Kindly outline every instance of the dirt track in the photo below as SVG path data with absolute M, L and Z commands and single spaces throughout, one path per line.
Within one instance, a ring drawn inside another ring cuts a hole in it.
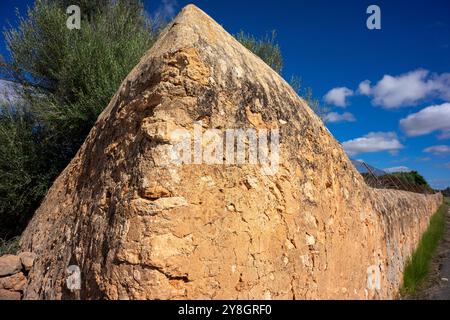
M 450 300 L 450 223 L 450 208 L 446 216 L 446 228 L 444 236 L 437 250 L 430 267 L 430 275 L 422 287 L 413 299 L 438 300 Z

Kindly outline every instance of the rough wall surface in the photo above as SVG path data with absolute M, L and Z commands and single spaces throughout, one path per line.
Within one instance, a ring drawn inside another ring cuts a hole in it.
M 284 80 L 258 58 L 243 47 L 214 21 L 194 6 L 187 6 L 124 81 L 109 105 L 102 114 L 75 158 L 56 181 L 22 237 L 22 249 L 37 254 L 25 294 L 25 299 L 180 299 L 260 299 L 393 298 L 397 290 L 403 265 L 441 200 L 440 195 L 426 197 L 409 193 L 369 189 L 355 170 L 342 149 L 315 114 Z M 265 175 L 257 165 L 170 164 L 166 152 L 171 146 L 170 133 L 177 129 L 194 130 L 194 123 L 206 129 L 278 129 L 280 133 L 280 165 L 275 175 Z M 67 290 L 66 281 L 70 264 L 81 268 L 82 286 L 78 293 Z
M 379 268 L 382 282 L 381 286 L 386 289 L 385 296 L 380 294 L 380 297 L 393 297 L 401 285 L 403 271 L 409 259 L 419 243 L 421 236 L 427 228 L 432 214 L 435 213 L 442 203 L 443 199 L 442 194 L 431 195 L 427 196 L 403 191 L 381 190 L 373 189 L 371 197 L 374 211 L 380 216 L 382 230 L 384 235 L 382 239 L 383 247 L 383 251 L 381 255 Z

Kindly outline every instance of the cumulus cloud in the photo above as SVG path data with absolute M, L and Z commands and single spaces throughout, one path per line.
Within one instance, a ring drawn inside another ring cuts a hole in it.
M 353 114 L 348 112 L 347 112 L 340 114 L 336 112 L 328 112 L 324 117 L 324 121 L 327 122 L 331 123 L 344 122 L 352 122 L 356 121 L 356 120 Z
M 395 132 L 372 132 L 362 137 L 347 141 L 342 144 L 345 150 L 350 156 L 354 156 L 361 153 L 372 153 L 377 152 L 388 151 L 394 153 L 403 148 L 403 145 L 399 141 Z
M 450 130 L 450 103 L 443 103 L 445 104 L 430 106 L 401 120 L 400 121 L 400 126 L 405 133 L 409 136 L 418 136 L 425 135 L 431 133 L 435 131 L 441 131 L 442 133 L 441 138 L 445 138 L 449 136 Z
M 334 88 L 329 91 L 324 97 L 325 102 L 340 107 L 346 107 L 348 103 L 347 102 L 347 98 L 354 95 L 354 92 L 348 88 L 344 87 L 340 87 L 338 88 Z
M 370 95 L 371 91 L 371 81 L 367 80 L 364 81 L 359 84 L 358 91 L 358 93 L 362 95 Z
M 386 75 L 376 84 L 372 86 L 370 80 L 363 81 L 359 86 L 358 92 L 363 95 L 371 96 L 373 98 L 372 103 L 375 105 L 387 108 L 396 108 L 408 106 L 413 106 L 426 99 L 431 98 L 439 98 L 445 101 L 450 101 L 450 73 L 440 74 L 432 74 L 426 70 L 420 69 L 396 76 Z
M 442 99 L 446 101 L 450 101 L 450 73 L 446 73 L 436 76 L 435 75 L 434 84 L 435 85 L 437 92 L 438 90 L 439 95 Z
M 409 172 L 413 171 L 409 168 L 405 166 L 397 166 L 399 167 L 394 167 L 382 169 L 386 172 L 389 173 L 398 173 L 405 172 Z
M 424 152 L 429 153 L 431 153 L 435 155 L 441 155 L 450 154 L 450 147 L 446 145 L 435 145 L 437 146 L 432 146 L 425 149 L 424 148 Z

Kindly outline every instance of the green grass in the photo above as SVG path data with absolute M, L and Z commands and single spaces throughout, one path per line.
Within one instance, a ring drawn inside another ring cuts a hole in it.
M 9 240 L 4 240 L 0 238 L 0 256 L 8 254 L 16 254 L 19 248 L 19 242 L 20 238 L 18 237 L 16 237 Z
M 409 261 L 404 272 L 403 285 L 400 291 L 401 296 L 406 296 L 413 295 L 422 284 L 427 277 L 429 272 L 430 263 L 442 237 L 443 237 L 445 229 L 445 218 L 447 211 L 450 206 L 450 198 L 445 198 L 444 202 L 437 212 L 433 216 L 430 221 L 429 227 L 422 237 L 417 249 Z

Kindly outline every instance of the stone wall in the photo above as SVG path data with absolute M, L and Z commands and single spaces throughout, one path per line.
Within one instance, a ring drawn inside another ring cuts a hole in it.
M 28 299 L 386 299 L 396 297 L 405 263 L 442 199 L 440 195 L 430 196 L 368 188 L 342 148 L 313 111 L 280 76 L 231 36 L 218 24 L 192 4 L 183 10 L 123 82 L 108 106 L 103 112 L 75 158 L 57 179 L 22 236 L 21 248 L 38 256 L 30 273 L 24 297 Z M 213 129 L 222 133 L 228 129 L 253 130 L 279 130 L 279 167 L 271 176 L 254 163 L 226 164 L 190 163 L 182 165 L 168 161 L 173 142 L 170 133 L 180 130 L 191 133 L 197 128 L 202 131 Z M 81 289 L 74 293 L 66 285 L 71 265 L 81 277 Z
M 331 292 L 325 296 L 325 290 L 318 291 L 316 295 L 303 298 L 335 298 L 346 299 L 350 298 L 385 299 L 396 299 L 401 283 L 405 266 L 417 246 L 421 236 L 428 226 L 430 217 L 436 212 L 442 202 L 442 196 L 438 194 L 429 196 L 402 191 L 371 189 L 373 210 L 378 218 L 379 226 L 372 226 L 374 236 L 377 230 L 383 230 L 378 236 L 379 244 L 374 247 L 379 249 L 373 251 L 372 259 L 365 261 L 362 269 L 367 268 L 366 279 L 367 283 L 364 290 L 364 296 L 359 296 L 357 288 L 361 285 L 335 281 L 332 285 L 328 285 Z M 0 300 L 18 300 L 22 299 L 27 283 L 29 273 L 33 265 L 35 257 L 33 253 L 25 252 L 17 255 L 6 255 L 0 257 Z M 310 256 L 299 256 L 305 266 L 311 265 Z M 370 215 L 362 212 L 360 218 L 364 220 Z M 343 257 L 336 262 L 343 264 L 347 259 Z M 320 268 L 312 267 L 312 271 L 320 272 Z M 308 241 L 315 242 L 315 238 L 311 235 Z M 358 238 L 353 241 L 364 241 Z M 339 278 L 337 274 L 330 276 Z M 318 288 L 321 280 L 317 284 Z
M 381 247 L 379 268 L 381 277 L 381 287 L 385 290 L 377 289 L 381 297 L 388 298 L 394 298 L 398 292 L 398 290 L 402 283 L 403 272 L 408 260 L 417 247 L 421 237 L 428 227 L 430 218 L 438 209 L 442 203 L 443 199 L 442 194 L 430 195 L 425 195 L 401 191 L 371 189 L 372 195 L 371 199 L 374 209 L 380 217 L 380 222 L 383 235 L 380 246 Z M 373 272 L 377 270 L 377 266 L 369 270 Z M 373 281 L 377 280 L 372 278 Z
M 442 196 L 438 194 L 429 196 L 402 191 L 371 189 L 373 210 L 379 218 L 377 227 L 372 226 L 374 230 L 383 230 L 379 239 L 378 249 L 373 252 L 374 259 L 366 261 L 362 268 L 367 267 L 367 283 L 364 293 L 365 297 L 357 296 L 351 293 L 347 287 L 351 288 L 356 286 L 337 282 L 330 286 L 335 293 L 328 296 L 321 296 L 320 291 L 315 298 L 365 298 L 391 299 L 396 298 L 400 287 L 405 266 L 417 246 L 421 236 L 428 226 L 429 220 L 433 213 L 436 212 L 442 202 Z M 28 274 L 33 265 L 35 254 L 25 252 L 18 255 L 7 255 L 0 257 L 0 300 L 21 300 L 26 287 Z M 309 264 L 309 258 L 301 257 L 305 265 Z M 363 212 L 360 218 L 365 219 L 367 215 Z M 362 239 L 354 239 L 359 242 Z M 341 263 L 346 260 L 342 258 Z
M 21 300 L 27 283 L 27 277 L 28 273 L 32 267 L 35 258 L 34 254 L 28 252 L 24 252 L 17 255 L 8 255 L 0 256 L 0 300 Z

